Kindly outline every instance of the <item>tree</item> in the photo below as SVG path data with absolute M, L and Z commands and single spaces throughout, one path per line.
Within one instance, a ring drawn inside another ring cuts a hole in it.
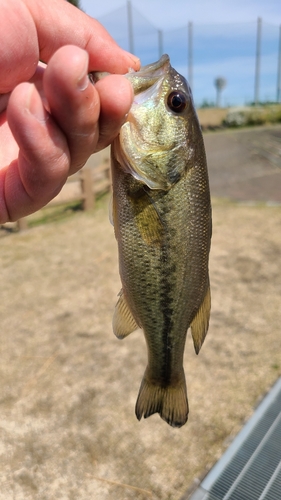
M 222 91 L 225 87 L 227 83 L 226 79 L 225 79 L 222 77 L 218 77 L 214 80 L 214 84 L 216 88 L 217 92 L 217 96 L 216 103 L 217 107 L 220 107 L 221 105 L 221 95 Z

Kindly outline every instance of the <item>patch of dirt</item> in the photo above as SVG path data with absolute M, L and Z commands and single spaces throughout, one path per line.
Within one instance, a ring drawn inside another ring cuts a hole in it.
M 229 111 L 229 108 L 198 108 L 196 111 L 201 125 L 203 128 L 212 127 L 219 127 L 221 126 L 223 121 L 226 117 Z
M 249 206 L 216 199 L 213 205 L 214 228 L 210 263 L 212 298 L 212 312 L 210 329 L 199 356 L 194 354 L 190 333 L 187 338 L 185 365 L 190 407 L 189 422 L 180 429 L 172 429 L 156 415 L 138 423 L 134 414 L 134 406 L 146 363 L 146 349 L 142 331 L 137 331 L 121 342 L 112 334 L 111 319 L 120 285 L 117 260 L 117 250 L 112 228 L 108 221 L 108 199 L 104 200 L 93 213 L 76 213 L 69 219 L 1 238 L 1 291 L 0 314 L 1 321 L 0 368 L 1 385 L 0 394 L 0 500 L 90 500 L 147 500 L 177 500 L 195 481 L 209 470 L 252 412 L 260 398 L 281 374 L 280 337 L 281 309 L 280 305 L 281 287 L 280 271 L 281 251 L 281 207 L 261 205 Z

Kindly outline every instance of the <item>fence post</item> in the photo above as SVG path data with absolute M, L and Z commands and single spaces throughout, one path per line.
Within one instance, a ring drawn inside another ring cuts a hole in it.
M 95 202 L 95 198 L 92 187 L 92 173 L 90 168 L 85 168 L 81 171 L 80 175 L 81 183 L 81 187 L 83 199 L 83 210 L 92 210 L 94 207 Z
M 192 91 L 194 90 L 193 87 L 193 23 L 189 21 L 188 26 L 188 82 Z
M 20 231 L 28 229 L 28 226 L 27 217 L 26 217 L 19 219 L 17 222 L 18 230 Z
M 134 46 L 133 27 L 132 12 L 132 8 L 131 1 L 129 0 L 127 0 L 127 12 L 128 30 L 129 46 L 129 50 L 133 55 L 134 53 Z
M 162 30 L 158 30 L 158 50 L 159 60 L 163 54 L 163 32 Z
M 260 94 L 259 96 L 260 86 L 260 69 L 261 51 L 261 47 L 262 25 L 262 19 L 259 17 L 257 21 L 257 29 L 256 50 L 256 56 L 255 77 L 255 88 L 254 101 L 255 105 L 259 105 Z
M 112 174 L 111 170 L 110 161 L 111 160 L 107 159 L 106 158 L 105 163 L 108 164 L 108 169 L 106 171 L 106 176 L 108 180 L 109 184 L 109 191 L 112 192 Z
M 278 68 L 277 85 L 277 102 L 278 104 L 281 100 L 281 24 L 279 27 L 279 42 L 278 61 Z

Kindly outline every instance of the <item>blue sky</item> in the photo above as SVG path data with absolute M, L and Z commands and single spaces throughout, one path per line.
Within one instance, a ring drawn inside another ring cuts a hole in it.
M 281 21 L 281 0 L 236 0 L 235 2 L 227 0 L 202 0 L 198 2 L 183 0 L 164 1 L 158 0 L 132 0 L 134 36 L 134 53 L 140 57 L 143 64 L 157 60 L 159 51 L 158 30 L 163 30 L 163 52 L 170 54 L 172 65 L 187 78 L 187 23 L 193 21 L 193 92 L 195 101 L 199 106 L 204 100 L 215 101 L 214 79 L 219 75 L 227 79 L 227 85 L 223 93 L 222 104 L 236 105 L 251 101 L 254 97 L 254 84 L 257 17 L 263 18 L 262 33 L 260 95 L 260 100 L 274 100 L 276 96 L 277 80 L 277 64 L 279 28 Z M 126 0 L 103 0 L 98 2 L 91 0 L 81 0 L 81 5 L 84 11 L 101 22 L 121 46 L 129 50 L 127 20 Z
M 182 26 L 184 22 L 191 21 L 202 24 L 248 22 L 254 21 L 259 16 L 264 18 L 268 23 L 281 24 L 281 4 L 280 0 L 237 0 L 233 1 L 227 0 L 200 0 L 200 2 L 185 0 L 132 0 L 132 5 L 155 26 L 159 29 L 172 29 Z M 125 0 L 81 0 L 82 7 L 90 16 L 98 18 L 126 4 Z

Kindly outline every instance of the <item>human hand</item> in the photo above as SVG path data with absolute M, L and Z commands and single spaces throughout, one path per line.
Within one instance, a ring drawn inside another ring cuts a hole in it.
M 111 75 L 101 80 L 94 86 L 89 82 L 88 75 L 90 71 L 106 71 L 112 73 L 126 73 L 129 68 L 139 69 L 138 59 L 119 48 L 100 24 L 63 0 L 2 0 L 1 7 L 0 102 L 0 223 L 15 220 L 39 209 L 51 200 L 60 190 L 69 175 L 81 168 L 91 154 L 107 146 L 117 134 L 131 106 L 133 95 L 129 82 L 121 75 Z M 47 64 L 46 69 L 38 65 L 39 58 Z

